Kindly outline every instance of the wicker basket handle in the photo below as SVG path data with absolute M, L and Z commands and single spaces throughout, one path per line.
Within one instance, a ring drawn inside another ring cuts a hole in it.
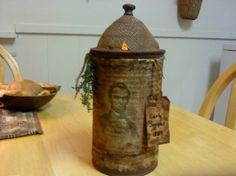
M 13 77 L 15 81 L 19 81 L 23 80 L 23 78 L 21 72 L 17 63 L 14 58 L 9 54 L 7 50 L 5 50 L 0 44 L 0 58 L 4 60 L 8 65 L 13 75 Z M 0 80 L 1 81 L 5 80 L 4 79 L 4 70 L 2 66 L 0 69 L 0 71 L 3 73 L 0 73 L 2 80 Z

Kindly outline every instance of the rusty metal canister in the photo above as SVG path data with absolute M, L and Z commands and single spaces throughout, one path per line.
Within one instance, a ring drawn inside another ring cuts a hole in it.
M 93 117 L 93 140 L 92 155 L 95 168 L 104 173 L 110 175 L 142 175 L 152 171 L 157 165 L 158 144 L 169 142 L 168 116 L 169 108 L 169 102 L 167 98 L 162 96 L 161 86 L 163 70 L 164 50 L 160 49 L 158 44 L 144 24 L 139 20 L 133 16 L 134 5 L 126 4 L 123 7 L 125 11 L 124 15 L 117 20 L 106 29 L 102 35 L 96 48 L 92 48 L 89 53 L 94 69 Z

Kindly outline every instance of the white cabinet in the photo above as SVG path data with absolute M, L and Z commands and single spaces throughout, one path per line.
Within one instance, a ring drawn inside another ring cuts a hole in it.
M 227 107 L 229 94 L 230 93 L 231 85 L 231 83 L 225 90 L 219 99 L 216 105 L 216 106 L 214 114 L 214 121 L 215 121 L 221 124 L 224 124 L 224 122 L 226 114 Z M 221 73 L 233 63 L 236 62 L 236 45 L 229 44 L 225 44 L 223 47 L 223 53 L 220 66 L 220 73 Z

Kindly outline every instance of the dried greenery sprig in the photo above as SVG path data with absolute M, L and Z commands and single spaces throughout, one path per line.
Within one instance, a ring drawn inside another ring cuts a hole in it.
M 81 95 L 81 103 L 85 106 L 86 106 L 88 111 L 91 111 L 92 109 L 92 103 L 91 103 L 93 95 L 93 80 L 94 66 L 90 58 L 90 56 L 88 53 L 85 58 L 85 60 L 82 69 L 80 73 L 76 79 L 76 83 L 75 87 L 72 87 L 76 90 L 75 99 L 79 92 Z M 81 82 L 80 79 L 80 78 L 82 78 Z

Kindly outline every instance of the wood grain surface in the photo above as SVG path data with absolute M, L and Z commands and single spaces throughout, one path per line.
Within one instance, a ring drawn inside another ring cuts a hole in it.
M 44 133 L 43 135 L 37 135 L 5 140 L 0 140 L 0 175 L 3 176 L 102 176 L 103 174 L 94 169 L 91 160 L 92 134 L 92 114 L 87 112 L 85 107 L 82 106 L 78 97 L 75 101 L 72 95 L 57 95 L 47 107 L 43 110 L 38 112 Z M 236 131 L 230 129 L 172 105 L 170 111 L 170 144 L 161 145 L 158 158 L 158 167 L 151 173 L 147 176 L 236 176 Z

